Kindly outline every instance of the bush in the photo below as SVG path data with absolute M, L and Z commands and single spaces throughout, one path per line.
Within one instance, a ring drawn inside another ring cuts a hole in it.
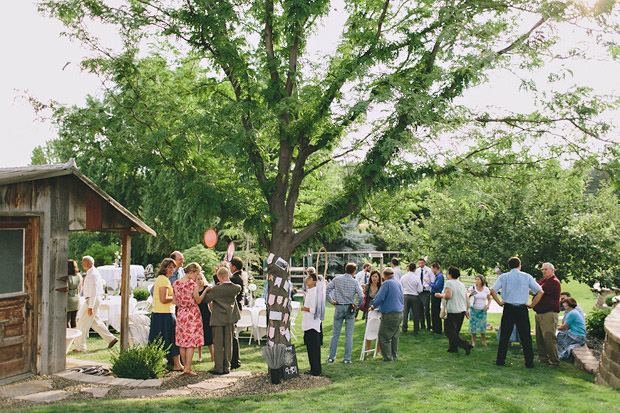
M 95 262 L 95 266 L 109 265 L 114 263 L 115 253 L 120 251 L 120 246 L 116 244 L 112 243 L 106 246 L 105 246 L 98 242 L 94 242 L 89 248 L 84 251 L 83 255 L 88 255 L 92 256 Z
M 133 290 L 133 297 L 138 301 L 143 301 L 147 300 L 150 295 L 150 293 L 147 289 L 143 287 L 140 287 Z
M 611 313 L 611 309 L 607 308 L 608 309 L 595 309 L 587 316 L 586 321 L 586 328 L 588 335 L 601 339 L 605 338 L 604 322 L 606 317 Z
M 218 253 L 212 249 L 207 248 L 201 244 L 196 245 L 183 251 L 182 252 L 184 256 L 186 265 L 192 262 L 196 262 L 200 264 L 208 281 L 211 282 L 213 278 L 213 270 L 220 262 L 220 258 L 224 253 Z
M 608 307 L 612 307 L 613 305 L 613 300 L 615 297 L 615 295 L 613 294 L 608 294 L 605 299 L 605 303 Z
M 162 377 L 165 373 L 167 348 L 164 348 L 164 343 L 162 339 L 158 339 L 152 343 L 144 346 L 135 346 L 125 350 L 121 349 L 120 354 L 111 356 L 112 364 L 111 371 L 116 377 L 136 379 L 150 379 Z

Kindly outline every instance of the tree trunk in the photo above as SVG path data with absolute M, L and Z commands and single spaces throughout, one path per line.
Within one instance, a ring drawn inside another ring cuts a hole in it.
M 292 238 L 281 234 L 280 235 L 274 234 L 271 244 L 271 253 L 273 257 L 267 268 L 267 272 L 268 288 L 266 296 L 267 312 L 267 335 L 270 342 L 289 345 L 291 340 L 290 323 L 291 306 L 290 291 L 293 285 L 288 283 L 290 278 L 288 264 L 292 252 L 291 247 Z M 286 263 L 286 268 L 282 270 L 277 261 Z

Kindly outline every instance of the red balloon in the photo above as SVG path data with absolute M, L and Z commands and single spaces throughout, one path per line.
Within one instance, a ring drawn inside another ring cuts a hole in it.
M 217 235 L 216 231 L 213 229 L 209 229 L 205 232 L 204 237 L 204 243 L 207 248 L 213 248 L 217 243 L 218 238 Z

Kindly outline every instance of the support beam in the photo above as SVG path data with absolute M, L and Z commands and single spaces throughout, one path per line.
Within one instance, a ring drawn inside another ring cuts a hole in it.
M 123 231 L 121 264 L 122 266 L 121 291 L 121 322 L 120 326 L 121 330 L 120 342 L 122 349 L 128 349 L 129 329 L 128 325 L 129 307 L 130 285 L 131 243 L 131 232 L 128 230 Z

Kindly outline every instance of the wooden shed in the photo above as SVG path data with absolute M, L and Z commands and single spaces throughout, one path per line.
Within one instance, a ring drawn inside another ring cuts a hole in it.
M 67 302 L 66 283 L 61 278 L 66 276 L 68 255 L 68 231 L 84 231 L 117 232 L 122 235 L 122 257 L 123 271 L 121 289 L 123 298 L 121 321 L 121 345 L 127 347 L 130 254 L 132 233 L 156 235 L 154 231 L 102 190 L 78 170 L 74 160 L 62 165 L 48 165 L 14 168 L 0 168 L 0 260 L 4 267 L 0 274 L 0 380 L 21 377 L 27 374 L 51 374 L 65 369 L 66 306 Z

